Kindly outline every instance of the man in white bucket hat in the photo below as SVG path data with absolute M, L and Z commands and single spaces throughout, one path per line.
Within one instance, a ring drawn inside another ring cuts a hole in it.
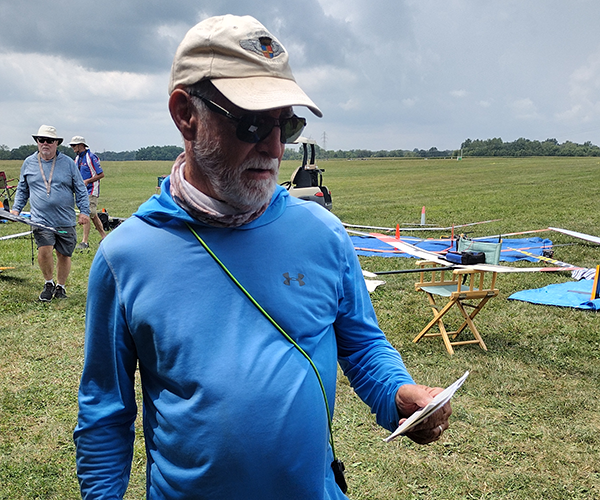
M 83 179 L 88 192 L 88 196 L 90 208 L 90 218 L 94 225 L 100 236 L 101 240 L 105 238 L 106 234 L 101 221 L 97 214 L 98 199 L 100 192 L 100 180 L 104 177 L 104 173 L 97 155 L 92 152 L 87 145 L 84 136 L 74 136 L 71 140 L 69 144 L 76 154 L 75 163 L 79 170 Z M 91 224 L 83 224 L 83 234 L 82 241 L 75 248 L 79 250 L 89 250 L 89 236 Z
M 39 296 L 39 301 L 48 302 L 54 298 L 59 299 L 67 298 L 66 283 L 71 267 L 71 257 L 77 242 L 74 200 L 80 212 L 78 219 L 79 224 L 89 223 L 89 205 L 87 192 L 79 171 L 70 157 L 58 151 L 58 147 L 63 141 L 53 126 L 42 125 L 33 137 L 37 144 L 38 151 L 24 160 L 20 173 L 20 177 L 11 213 L 20 214 L 29 199 L 32 221 L 54 228 L 57 232 L 36 228 L 33 232 L 38 249 L 38 262 L 45 280 L 44 288 Z M 54 271 L 56 267 L 56 283 L 54 279 Z M 56 266 L 54 261 L 54 251 L 56 255 Z
M 331 427 L 338 361 L 358 395 L 372 408 L 380 425 L 392 431 L 402 420 L 429 403 L 442 389 L 415 385 L 400 357 L 379 328 L 352 244 L 338 218 L 316 203 L 292 198 L 276 181 L 285 144 L 296 140 L 306 122 L 294 113 L 293 106 L 304 106 L 320 117 L 322 112 L 295 82 L 284 46 L 255 18 L 229 15 L 206 19 L 188 32 L 175 54 L 169 87 L 169 110 L 186 147 L 162 185 L 161 195 L 152 197 L 104 240 L 90 270 L 84 368 L 79 393 L 79 421 L 74 433 L 79 481 L 84 498 L 123 498 L 131 465 L 137 411 L 134 386 L 136 367 L 140 372 L 144 396 L 144 435 L 147 454 L 147 498 L 201 498 L 259 500 L 344 499 L 343 464 L 336 458 Z M 451 408 L 446 404 L 407 435 L 421 444 L 436 441 L 447 427 Z

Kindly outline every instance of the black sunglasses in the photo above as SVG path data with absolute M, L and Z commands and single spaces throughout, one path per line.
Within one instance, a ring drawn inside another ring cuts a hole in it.
M 237 122 L 236 135 L 239 140 L 249 143 L 257 143 L 268 137 L 277 125 L 280 129 L 280 143 L 293 143 L 300 135 L 306 125 L 306 119 L 295 115 L 295 114 L 290 117 L 277 119 L 267 115 L 261 114 L 245 114 L 240 117 L 235 116 L 221 106 L 201 95 L 192 91 L 190 95 L 197 97 L 212 111 Z
M 37 138 L 37 142 L 41 144 L 45 143 L 50 144 L 54 144 L 52 143 L 56 142 L 56 139 L 46 138 L 39 138 L 41 137 Z

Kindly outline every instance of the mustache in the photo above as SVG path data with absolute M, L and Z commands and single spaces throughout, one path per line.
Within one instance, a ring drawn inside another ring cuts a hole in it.
M 279 167 L 279 160 L 276 158 L 251 158 L 243 163 L 241 166 L 244 170 L 262 170 L 277 171 Z

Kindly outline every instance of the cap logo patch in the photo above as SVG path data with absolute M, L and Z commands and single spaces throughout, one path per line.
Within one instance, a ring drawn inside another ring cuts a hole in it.
M 275 40 L 265 34 L 259 33 L 261 34 L 256 34 L 256 38 L 250 38 L 240 41 L 240 46 L 244 49 L 263 56 L 268 59 L 273 59 L 286 52 L 281 45 Z

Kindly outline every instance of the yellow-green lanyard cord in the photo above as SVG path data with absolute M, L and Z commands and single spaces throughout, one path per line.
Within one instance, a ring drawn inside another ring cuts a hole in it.
M 344 467 L 341 461 L 336 457 L 333 438 L 332 421 L 330 409 L 326 393 L 322 379 L 316 366 L 308 354 L 302 348 L 262 307 L 235 277 L 194 229 L 186 222 L 188 228 L 207 252 L 252 303 L 271 323 L 304 357 L 308 361 L 317 377 L 324 400 L 327 414 L 329 433 L 329 439 L 334 459 L 332 465 L 336 481 L 344 493 L 348 490 L 343 475 Z

